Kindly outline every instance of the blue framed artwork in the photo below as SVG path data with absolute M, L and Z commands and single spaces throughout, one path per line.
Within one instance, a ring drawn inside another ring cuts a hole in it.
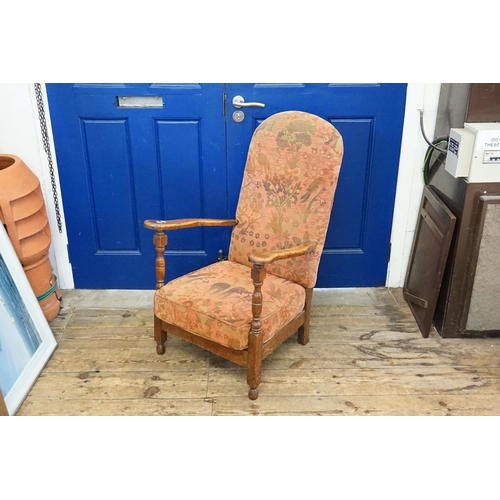
M 57 345 L 54 336 L 42 311 L 16 254 L 4 227 L 0 223 L 0 389 L 3 394 L 9 415 L 14 415 L 26 397 Z

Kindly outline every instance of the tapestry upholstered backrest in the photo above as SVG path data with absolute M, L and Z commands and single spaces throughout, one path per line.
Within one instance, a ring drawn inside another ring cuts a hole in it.
M 254 132 L 249 149 L 236 215 L 239 222 L 232 232 L 229 259 L 250 266 L 247 255 L 256 250 L 272 250 L 292 247 L 309 240 L 316 240 L 318 244 L 313 252 L 300 257 L 277 261 L 267 266 L 267 272 L 311 288 L 315 285 L 319 263 L 328 227 L 343 154 L 343 141 L 339 133 L 331 123 L 317 116 L 305 112 L 289 111 L 273 115 L 261 123 Z

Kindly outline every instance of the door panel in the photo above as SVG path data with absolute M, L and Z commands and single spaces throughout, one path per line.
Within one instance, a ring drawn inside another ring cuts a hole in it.
M 70 258 L 77 288 L 152 288 L 155 282 L 154 269 L 155 250 L 152 243 L 152 233 L 142 226 L 145 219 L 168 219 L 190 217 L 234 217 L 249 144 L 254 130 L 262 120 L 279 111 L 300 110 L 316 114 L 330 121 L 343 134 L 345 154 L 318 279 L 317 287 L 381 286 L 385 284 L 406 90 L 406 84 L 337 85 L 329 84 L 97 84 L 93 85 L 53 84 L 47 87 L 68 232 Z M 167 280 L 215 261 L 219 249 L 227 250 L 231 228 L 195 228 L 170 232 L 167 254 Z M 120 107 L 117 102 L 117 96 L 158 98 L 152 103 L 163 102 L 161 107 Z M 262 102 L 266 107 L 241 108 L 246 118 L 238 124 L 233 119 L 233 96 L 242 95 L 246 102 Z M 223 95 L 226 99 L 224 116 Z
M 123 120 L 97 120 L 83 119 L 81 123 L 84 147 L 86 153 L 87 175 L 87 183 L 91 188 L 89 202 L 94 229 L 95 241 L 95 246 L 98 253 L 121 251 L 128 252 L 139 252 L 139 244 L 136 223 L 136 206 L 133 185 L 133 176 L 130 154 L 129 156 L 128 123 Z M 97 148 L 91 147 L 103 138 L 106 138 L 107 148 Z M 107 175 L 103 176 L 102 165 L 106 166 Z M 120 225 L 116 224 L 116 220 L 120 220 Z
M 335 199 L 335 208 L 332 212 L 330 225 L 327 234 L 325 248 L 330 250 L 344 248 L 353 251 L 360 251 L 363 246 L 363 241 L 367 201 L 367 185 L 369 170 L 369 161 L 373 120 L 368 119 L 354 120 L 331 120 L 332 124 L 342 132 L 344 143 L 350 144 L 357 143 L 357 148 L 347 148 L 344 154 L 340 187 L 336 192 Z

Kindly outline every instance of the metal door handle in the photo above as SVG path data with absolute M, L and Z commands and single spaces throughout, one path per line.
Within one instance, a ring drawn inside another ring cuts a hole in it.
M 262 103 L 256 102 L 251 102 L 245 103 L 244 97 L 240 96 L 235 96 L 232 101 L 233 106 L 238 109 L 244 107 L 257 107 L 264 108 L 266 104 Z

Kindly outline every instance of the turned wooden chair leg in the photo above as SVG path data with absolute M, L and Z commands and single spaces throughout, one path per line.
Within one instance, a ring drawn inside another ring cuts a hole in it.
M 305 312 L 304 323 L 298 330 L 298 343 L 302 345 L 306 345 L 309 341 L 310 319 L 312 302 L 313 288 L 308 288 L 310 289 L 306 289 Z
M 157 290 L 164 286 L 164 282 L 166 270 L 166 265 L 164 255 L 165 249 L 168 243 L 168 238 L 164 230 L 157 229 L 154 235 L 153 241 L 157 252 L 156 263 L 156 276 L 157 280 L 156 287 Z M 165 353 L 165 343 L 167 339 L 167 332 L 162 330 L 162 321 L 154 315 L 154 337 L 157 344 L 156 348 L 157 354 L 161 355 Z
M 252 340 L 252 334 L 250 334 L 249 344 L 247 372 L 247 382 L 249 386 L 248 397 L 252 400 L 256 400 L 258 397 L 258 388 L 261 382 L 262 364 L 262 337 Z
M 165 353 L 165 343 L 167 339 L 167 332 L 162 329 L 162 321 L 158 317 L 154 316 L 154 337 L 157 344 L 156 348 L 157 354 L 161 355 Z
M 247 382 L 250 388 L 248 390 L 248 397 L 254 402 L 259 396 L 259 386 L 262 379 L 261 377 L 262 369 L 262 364 L 257 370 L 253 369 L 249 369 L 247 373 Z
M 252 300 L 252 314 L 253 318 L 248 343 L 247 374 L 247 382 L 250 387 L 248 397 L 252 400 L 258 399 L 258 387 L 261 381 L 262 363 L 262 335 L 260 318 L 262 309 L 262 301 L 263 299 L 261 289 L 266 273 L 263 265 L 258 264 L 254 264 L 252 268 L 251 274 L 254 286 L 254 290 Z

